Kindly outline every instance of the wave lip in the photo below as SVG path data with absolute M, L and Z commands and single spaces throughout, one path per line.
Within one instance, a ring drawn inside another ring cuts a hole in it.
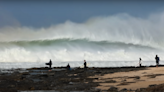
M 114 47 L 112 48 L 118 47 L 122 48 L 131 47 L 139 48 L 152 49 L 159 49 L 152 46 L 143 45 L 139 44 L 128 43 L 122 42 L 118 42 L 102 41 L 97 41 L 86 39 L 87 38 L 81 39 L 76 39 L 68 38 L 64 38 L 62 39 L 52 39 L 40 40 L 24 41 L 16 41 L 4 42 L 0 42 L 0 45 L 15 45 L 21 47 L 32 46 L 30 47 L 37 46 L 41 47 L 48 46 L 61 46 L 65 45 L 63 46 L 71 45 L 72 47 L 75 46 L 81 46 L 83 45 L 88 46 L 86 45 L 91 46 L 95 46 L 110 47 Z
M 163 49 L 164 43 L 163 37 L 164 33 L 163 29 L 164 17 L 163 19 L 164 12 L 156 14 L 151 14 L 146 18 L 141 18 L 135 17 L 125 13 L 123 14 L 117 14 L 113 16 L 97 17 L 92 18 L 83 23 L 77 23 L 69 21 L 67 21 L 64 23 L 56 25 L 53 25 L 49 27 L 45 28 L 41 28 L 35 29 L 37 28 L 23 27 L 15 27 L 17 28 L 12 27 L 0 28 L 0 40 L 1 42 L 12 41 L 17 41 L 13 44 L 26 44 L 22 42 L 24 41 L 29 41 L 26 43 L 35 44 L 33 43 L 39 44 L 42 46 L 46 45 L 44 43 L 50 44 L 50 45 L 55 42 L 55 43 L 66 40 L 69 42 L 72 42 L 78 39 L 81 43 L 83 39 L 87 39 L 89 43 L 89 41 L 95 41 L 99 42 L 102 41 L 106 41 L 110 43 L 113 42 L 121 42 L 127 44 L 132 44 L 137 45 L 146 46 L 154 48 Z

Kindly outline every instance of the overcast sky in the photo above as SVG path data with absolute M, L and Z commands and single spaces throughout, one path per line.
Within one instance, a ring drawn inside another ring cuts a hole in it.
M 86 21 L 90 18 L 100 16 L 113 16 L 117 14 L 124 13 L 126 13 L 130 15 L 135 17 L 146 18 L 151 14 L 164 11 L 164 1 L 160 0 L 153 0 L 155 1 L 149 0 L 99 0 L 43 0 L 12 0 L 0 0 L 0 26 L 1 28 L 5 26 L 18 26 L 23 27 L 23 26 L 36 28 L 47 27 L 58 24 L 63 23 L 68 20 L 69 20 L 76 23 L 81 23 Z

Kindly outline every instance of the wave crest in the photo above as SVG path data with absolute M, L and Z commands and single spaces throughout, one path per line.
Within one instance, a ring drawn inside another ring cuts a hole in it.
M 95 47 L 102 46 L 102 48 L 115 48 L 117 47 L 122 48 L 126 48 L 133 47 L 138 48 L 153 49 L 159 49 L 151 46 L 149 46 L 138 44 L 129 43 L 121 42 L 117 42 L 101 41 L 95 41 L 87 39 L 76 39 L 68 38 L 64 38 L 62 39 L 55 39 L 51 40 L 53 39 L 49 40 L 50 39 L 45 40 L 41 40 L 25 41 L 18 41 L 4 42 L 0 42 L 0 45 L 7 45 L 7 46 L 11 45 L 11 46 L 13 45 L 21 47 L 42 47 L 44 48 L 45 46 L 52 47 L 50 46 L 57 47 L 55 46 L 64 47 L 70 46 L 72 47 L 76 46 L 83 47 L 85 44 L 85 47 L 91 47 L 91 46 Z

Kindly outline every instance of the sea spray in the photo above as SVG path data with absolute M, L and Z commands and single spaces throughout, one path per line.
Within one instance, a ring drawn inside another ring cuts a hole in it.
M 69 21 L 64 22 L 66 23 L 51 26 L 47 28 L 36 28 L 38 29 L 27 27 L 8 27 L 0 28 L 0 62 L 40 62 L 44 67 L 44 63 L 49 61 L 50 58 L 54 62 L 60 66 L 59 63 L 64 62 L 68 63 L 70 62 L 74 62 L 73 66 L 79 66 L 84 59 L 93 63 L 94 61 L 95 64 L 89 64 L 92 66 L 105 66 L 100 64 L 96 64 L 98 62 L 108 61 L 113 62 L 112 66 L 118 66 L 118 61 L 122 62 L 129 61 L 137 63 L 140 56 L 144 61 L 153 61 L 156 54 L 159 54 L 161 60 L 163 60 L 164 53 L 163 51 L 164 41 L 163 37 L 164 33 L 163 28 L 164 30 L 162 23 L 164 22 L 163 17 L 164 13 L 160 13 L 155 15 L 151 15 L 146 19 L 138 18 L 131 16 L 127 14 L 119 14 L 114 16 L 100 17 L 94 17 L 83 23 L 76 23 Z M 127 65 L 132 65 L 129 63 L 123 63 L 122 66 Z M 105 64 L 109 66 L 111 64 Z M 158 16 L 159 19 L 155 18 Z

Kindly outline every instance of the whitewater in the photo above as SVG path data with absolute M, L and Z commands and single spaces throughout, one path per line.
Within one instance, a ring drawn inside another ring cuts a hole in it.
M 0 68 L 20 68 L 41 67 L 45 67 L 45 63 L 51 59 L 53 64 L 52 67 L 65 66 L 69 63 L 71 67 L 78 67 L 83 65 L 83 60 L 87 61 L 89 67 L 109 67 L 132 66 L 138 66 L 139 58 L 142 57 L 142 64 L 147 66 L 151 65 L 155 65 L 155 55 L 158 55 L 160 58 L 160 64 L 164 64 L 163 61 L 164 51 L 163 46 L 164 48 L 164 13 L 163 12 L 159 13 L 150 14 L 147 18 L 141 18 L 132 16 L 125 13 L 108 16 L 95 17 L 91 18 L 86 21 L 82 23 L 76 23 L 68 20 L 64 23 L 53 25 L 49 27 L 45 28 L 44 27 L 40 28 L 24 27 L 6 27 L 0 28 Z

